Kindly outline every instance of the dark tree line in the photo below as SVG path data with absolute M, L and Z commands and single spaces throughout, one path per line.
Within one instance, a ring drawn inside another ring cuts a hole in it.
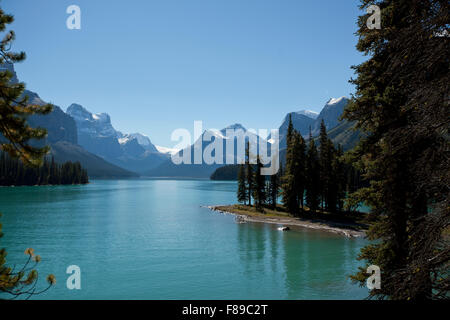
M 50 160 L 45 158 L 41 166 L 28 166 L 23 164 L 19 159 L 10 157 L 5 152 L 0 152 L 0 186 L 22 186 L 45 185 L 61 185 L 84 184 L 89 183 L 87 171 L 83 168 L 79 162 L 68 162 L 61 164 L 56 163 L 53 158 Z
M 239 165 L 237 200 L 241 203 L 251 206 L 253 198 L 256 209 L 262 211 L 264 204 L 273 209 L 277 209 L 277 200 L 281 195 L 283 205 L 290 214 L 298 216 L 307 211 L 312 212 L 319 210 L 331 212 L 344 212 L 344 202 L 347 198 L 347 194 L 355 191 L 366 185 L 358 169 L 354 167 L 344 157 L 341 145 L 336 148 L 328 137 L 324 123 L 322 121 L 319 139 L 320 144 L 318 148 L 311 134 L 307 142 L 294 128 L 290 118 L 287 135 L 286 161 L 284 171 L 281 167 L 278 173 L 269 177 L 261 176 L 260 169 L 263 167 L 257 155 L 257 165 L 250 164 L 249 146 L 247 144 L 245 164 Z M 348 209 L 355 209 L 351 205 Z
M 287 135 L 287 145 L 285 170 L 281 179 L 281 189 L 282 203 L 291 215 L 298 216 L 307 211 L 311 213 L 318 210 L 330 212 L 343 212 L 347 194 L 363 187 L 365 183 L 358 171 L 344 156 L 342 146 L 335 147 L 332 141 L 328 137 L 324 122 L 321 123 L 320 134 L 318 138 L 319 146 L 316 146 L 316 142 L 310 134 L 308 142 L 294 129 L 290 118 Z

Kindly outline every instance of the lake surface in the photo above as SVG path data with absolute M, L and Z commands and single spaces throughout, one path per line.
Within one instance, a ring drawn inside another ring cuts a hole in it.
M 40 286 L 45 287 L 44 277 L 49 273 L 55 274 L 58 283 L 46 293 L 34 298 L 45 299 L 361 299 L 367 296 L 367 290 L 351 283 L 347 277 L 358 268 L 357 254 L 366 241 L 362 239 L 349 239 L 339 235 L 308 229 L 297 229 L 290 232 L 279 232 L 274 225 L 250 223 L 236 224 L 233 216 L 214 213 L 200 206 L 235 203 L 236 183 L 201 180 L 143 180 L 95 180 L 84 186 L 0 187 L 0 208 L 4 237 L 0 239 L 0 246 L 8 249 L 8 265 L 21 265 L 27 260 L 23 250 L 31 246 L 43 259 L 37 268 L 41 277 Z M 81 290 L 69 290 L 66 286 L 66 267 L 77 264 L 81 269 Z

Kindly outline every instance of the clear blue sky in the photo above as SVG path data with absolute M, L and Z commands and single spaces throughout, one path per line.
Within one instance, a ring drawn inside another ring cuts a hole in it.
M 13 49 L 26 51 L 28 59 L 16 67 L 18 77 L 27 84 L 27 88 L 38 93 L 44 99 L 65 109 L 72 103 L 79 103 L 94 113 L 105 112 L 110 113 L 114 128 L 127 133 L 140 132 L 148 135 L 157 145 L 172 146 L 170 135 L 175 128 L 186 128 L 193 132 L 193 120 L 203 120 L 205 128 L 222 128 L 238 121 L 248 128 L 278 128 L 286 113 L 303 109 L 320 110 L 329 98 L 348 95 L 355 90 L 347 81 L 354 75 L 349 66 L 362 62 L 364 58 L 354 47 L 358 39 L 355 35 L 359 1 L 355 0 L 136 0 L 121 1 L 98 0 L 1 0 L 0 5 L 5 11 L 14 15 L 16 20 L 11 28 L 16 32 L 17 38 Z M 66 26 L 66 8 L 73 4 L 79 5 L 82 13 L 82 30 L 68 30 Z

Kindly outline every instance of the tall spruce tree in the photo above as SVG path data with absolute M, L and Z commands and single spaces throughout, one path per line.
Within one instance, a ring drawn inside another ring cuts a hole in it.
M 270 176 L 269 186 L 268 189 L 268 195 L 270 203 L 272 209 L 276 209 L 277 205 L 277 201 L 279 193 L 280 185 L 280 179 L 282 175 L 282 167 L 280 162 L 280 167 L 278 172 L 277 173 Z
M 261 163 L 259 155 L 257 157 L 257 162 L 254 175 L 254 182 L 253 195 L 255 202 L 255 206 L 257 210 L 262 211 L 263 211 L 263 204 L 265 203 L 266 199 L 266 192 L 265 194 L 266 188 L 266 178 L 261 173 L 261 169 L 263 168 L 263 164 Z
M 287 132 L 286 137 L 286 141 L 287 149 L 290 144 L 291 144 L 294 134 L 294 129 L 292 121 L 292 116 L 293 115 L 289 114 L 289 120 Z
M 45 137 L 47 133 L 46 129 L 38 128 L 31 128 L 27 122 L 27 117 L 36 114 L 44 115 L 52 112 L 52 105 L 48 104 L 43 106 L 28 104 L 28 97 L 24 95 L 25 85 L 22 83 L 12 83 L 12 73 L 7 70 L 0 71 L 0 138 L 2 135 L 5 139 L 0 139 L 0 148 L 12 156 L 18 158 L 27 165 L 38 166 L 42 163 L 43 156 L 48 153 L 49 149 L 47 146 L 40 148 L 31 146 L 28 142 L 32 139 L 41 139 Z M 0 66 L 3 65 L 21 62 L 25 59 L 25 52 L 16 53 L 9 50 L 15 37 L 14 31 L 8 31 L 0 43 Z M 0 32 L 5 32 L 7 25 L 14 21 L 13 16 L 6 14 L 0 8 Z
M 252 204 L 252 200 L 254 181 L 253 164 L 251 163 L 250 144 L 251 143 L 247 142 L 246 147 L 246 157 L 245 162 L 246 160 L 246 185 L 247 195 L 248 205 L 251 206 Z
M 333 190 L 333 195 L 335 196 L 337 208 L 336 208 L 338 212 L 342 212 L 344 207 L 344 203 L 346 198 L 346 185 L 347 181 L 346 170 L 344 160 L 344 154 L 343 150 L 342 145 L 339 144 L 334 156 L 333 161 Z
M 328 152 L 330 159 L 328 183 L 326 190 L 325 203 L 326 201 L 326 209 L 331 212 L 336 212 L 339 200 L 338 198 L 339 184 L 339 179 L 337 169 L 338 171 L 339 163 L 337 156 L 337 151 L 334 146 L 333 142 L 328 138 L 327 144 Z
M 282 178 L 282 201 L 284 206 L 290 214 L 298 215 L 299 211 L 298 194 L 295 172 L 296 168 L 295 157 L 296 157 L 295 150 L 295 133 L 293 128 L 291 116 L 290 115 L 287 135 L 286 164 L 284 174 Z
M 352 81 L 356 86 L 356 93 L 344 113 L 345 118 L 356 123 L 358 128 L 368 134 L 355 151 L 370 186 L 357 191 L 356 197 L 371 204 L 372 214 L 378 218 L 368 231 L 368 238 L 375 241 L 363 249 L 360 256 L 369 265 L 378 265 L 381 270 L 381 289 L 375 289 L 370 292 L 371 297 L 409 300 L 426 299 L 448 299 L 450 284 L 448 276 L 448 263 L 450 256 L 448 237 L 445 233 L 450 224 L 449 185 L 450 178 L 449 155 L 449 63 L 450 59 L 449 40 L 450 3 L 446 0 L 413 1 L 409 0 L 380 0 L 375 3 L 381 8 L 382 25 L 380 29 L 369 30 L 366 25 L 368 14 L 359 17 L 358 50 L 369 56 L 368 60 L 354 67 L 358 77 Z M 352 278 L 364 285 L 367 277 L 365 267 Z M 364 10 L 376 1 L 362 0 L 360 9 Z
M 245 167 L 244 163 L 239 165 L 238 178 L 238 182 L 237 199 L 239 203 L 243 203 L 246 204 L 248 197 L 246 186 L 246 178 Z
M 305 180 L 306 186 L 306 203 L 312 212 L 314 212 L 318 209 L 320 201 L 320 170 L 319 157 L 315 142 L 312 136 L 311 130 L 310 129 L 309 139 L 309 143 L 308 150 L 306 156 L 306 168 L 305 172 L 306 176 Z
M 42 158 L 48 151 L 48 147 L 36 148 L 29 145 L 30 139 L 41 139 L 47 134 L 44 129 L 31 128 L 27 123 L 27 117 L 33 114 L 48 114 L 52 109 L 52 105 L 38 106 L 28 104 L 27 99 L 23 94 L 25 87 L 23 83 L 11 83 L 12 75 L 9 71 L 0 71 L 0 149 L 6 152 L 11 156 L 17 158 L 27 165 L 37 166 L 42 163 Z M 46 289 L 39 291 L 36 286 L 38 278 L 38 272 L 34 269 L 41 259 L 30 247 L 24 252 L 28 257 L 27 261 L 22 268 L 16 269 L 6 265 L 6 251 L 3 247 L 0 251 L 0 292 L 15 298 L 22 296 L 27 297 L 43 292 L 55 283 L 55 278 L 52 274 L 47 277 L 49 285 Z M 19 62 L 25 60 L 25 54 L 9 51 L 15 36 L 14 31 L 8 31 L 0 43 L 0 65 Z M 0 32 L 4 33 L 8 25 L 14 21 L 13 16 L 6 14 L 0 7 Z M 0 223 L 0 237 L 2 236 Z
M 306 172 L 305 174 L 306 166 L 306 154 L 305 156 L 306 148 L 305 141 L 301 135 L 301 134 L 295 131 L 293 139 L 293 154 L 294 160 L 293 169 L 293 173 L 295 180 L 295 186 L 297 202 L 303 211 L 304 207 L 304 198 L 306 183 Z
M 323 118 L 320 127 L 320 133 L 319 137 L 320 147 L 319 159 L 320 167 L 320 184 L 321 206 L 322 210 L 329 209 L 330 197 L 330 193 L 332 173 L 332 164 L 333 148 L 332 144 L 328 138 L 325 124 Z

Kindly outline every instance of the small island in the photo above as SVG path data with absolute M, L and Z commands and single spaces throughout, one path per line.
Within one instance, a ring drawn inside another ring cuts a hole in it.
M 318 138 L 314 139 L 311 132 L 307 141 L 293 126 L 292 118 L 290 115 L 288 119 L 286 138 L 286 147 L 282 156 L 279 170 L 271 176 L 265 176 L 261 174 L 263 166 L 259 153 L 252 156 L 249 143 L 247 143 L 244 163 L 220 168 L 213 173 L 211 180 L 237 180 L 237 204 L 224 206 L 208 206 L 211 210 L 235 215 L 239 223 L 252 222 L 268 223 L 279 225 L 281 231 L 287 231 L 294 227 L 303 227 L 336 233 L 352 238 L 365 236 L 365 232 L 368 228 L 370 218 L 368 214 L 357 211 L 361 201 L 353 199 L 351 194 L 367 185 L 362 176 L 351 160 L 344 155 L 343 148 L 339 143 L 336 147 L 329 137 L 323 119 L 320 128 L 320 134 Z M 319 148 L 315 147 L 318 141 Z
M 368 228 L 367 218 L 367 214 L 362 213 L 341 215 L 326 213 L 315 212 L 310 214 L 306 213 L 301 217 L 293 217 L 286 212 L 283 207 L 278 206 L 277 210 L 265 208 L 263 213 L 252 206 L 240 205 L 235 205 L 211 206 L 206 207 L 216 212 L 235 215 L 240 223 L 245 222 L 268 223 L 282 226 L 295 227 L 300 227 L 314 229 L 343 235 L 350 238 L 365 237 L 365 232 Z

